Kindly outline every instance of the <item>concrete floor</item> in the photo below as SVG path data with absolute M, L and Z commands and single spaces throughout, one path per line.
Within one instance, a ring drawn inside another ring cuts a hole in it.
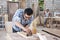
M 6 37 L 6 31 L 4 29 L 0 29 L 0 40 L 6 40 L 5 35 Z

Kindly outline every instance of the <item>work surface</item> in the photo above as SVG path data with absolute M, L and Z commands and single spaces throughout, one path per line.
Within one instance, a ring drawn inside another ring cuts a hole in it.
M 0 40 L 38 40 L 38 38 L 33 37 L 35 38 L 25 38 L 16 33 L 7 33 L 4 31 L 0 31 Z
M 53 29 L 49 28 L 51 29 L 46 30 L 48 29 L 43 29 L 43 31 L 55 36 L 60 38 L 60 29 Z
M 1 32 L 0 30 L 0 40 L 38 40 L 40 39 L 32 38 L 27 38 L 29 39 L 25 38 L 24 38 L 16 33 L 6 33 L 6 32 L 2 30 Z M 39 33 L 45 36 L 46 36 L 47 40 L 60 40 L 60 38 L 54 36 L 44 32 L 39 29 L 38 31 L 41 32 Z M 52 30 L 53 30 L 53 29 L 52 28 Z

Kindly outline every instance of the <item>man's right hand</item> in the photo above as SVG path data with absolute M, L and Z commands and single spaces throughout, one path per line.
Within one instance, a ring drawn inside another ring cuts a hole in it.
M 27 34 L 32 35 L 32 31 L 28 28 L 24 29 L 24 30 Z

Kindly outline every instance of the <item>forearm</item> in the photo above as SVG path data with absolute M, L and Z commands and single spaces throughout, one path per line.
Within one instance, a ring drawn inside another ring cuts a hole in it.
M 25 28 L 29 28 L 29 25 L 26 25 Z
M 25 29 L 22 24 L 18 23 L 20 22 L 15 22 L 15 25 L 22 29 L 22 30 L 26 30 Z

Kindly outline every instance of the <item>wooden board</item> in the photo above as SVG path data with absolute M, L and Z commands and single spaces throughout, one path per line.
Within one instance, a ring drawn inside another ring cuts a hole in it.
M 32 38 L 34 36 L 27 36 L 27 33 L 23 32 L 18 32 L 16 33 L 25 38 Z
M 52 35 L 60 38 L 60 30 L 58 29 L 44 29 L 43 31 L 48 33 Z

